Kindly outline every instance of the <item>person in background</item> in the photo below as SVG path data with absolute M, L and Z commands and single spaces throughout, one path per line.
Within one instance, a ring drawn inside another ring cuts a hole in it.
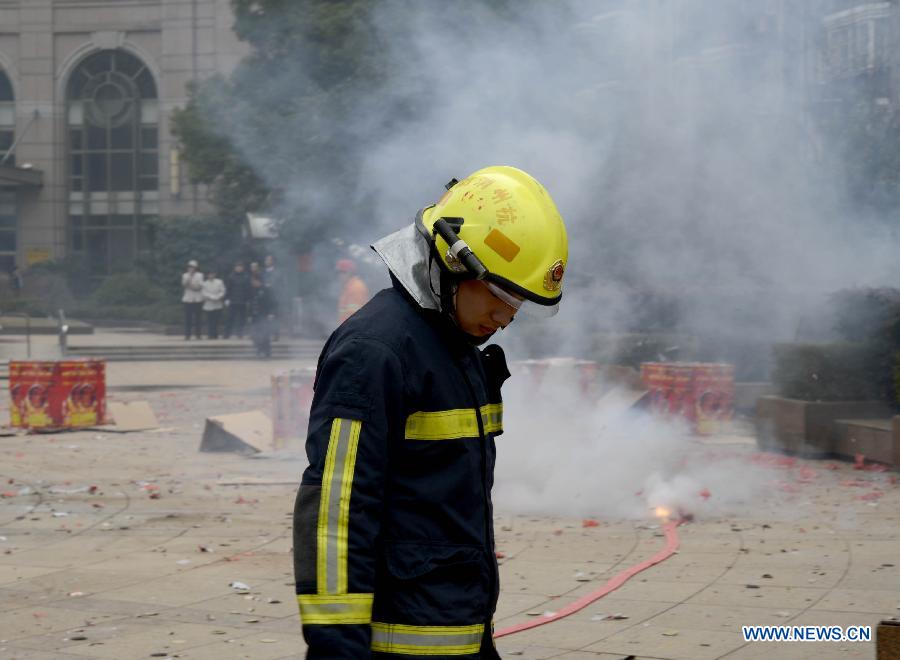
M 350 259 L 341 259 L 336 262 L 336 271 L 339 275 L 341 286 L 341 292 L 339 297 L 337 313 L 337 324 L 341 325 L 344 321 L 357 311 L 369 300 L 370 294 L 365 282 L 356 274 L 356 263 Z
M 224 335 L 227 340 L 233 332 L 239 338 L 243 338 L 248 314 L 248 303 L 251 295 L 250 276 L 246 270 L 243 261 L 237 261 L 232 272 L 228 276 L 226 282 L 226 300 L 227 312 Z
M 204 281 L 202 273 L 198 271 L 198 262 L 192 259 L 188 262 L 186 271 L 182 275 L 182 281 L 183 292 L 182 301 L 185 313 L 185 339 L 190 340 L 192 329 L 197 339 L 201 338 L 200 324 L 201 320 L 201 311 L 204 299 L 202 290 Z
M 10 267 L 9 272 L 9 280 L 10 288 L 15 295 L 19 295 L 24 287 L 24 282 L 21 270 L 14 262 Z
M 279 337 L 279 297 L 282 289 L 280 278 L 280 272 L 276 265 L 275 259 L 273 255 L 267 254 L 264 259 L 264 267 L 262 271 L 262 279 L 265 287 L 269 292 L 269 297 L 271 306 L 272 326 L 272 340 L 277 341 Z
M 215 269 L 211 269 L 208 273 L 202 287 L 203 299 L 203 311 L 206 313 L 208 325 L 208 339 L 218 339 L 219 335 L 218 331 L 224 305 L 224 300 L 226 293 L 226 287 L 222 280 L 218 277 Z
M 265 286 L 261 277 L 251 275 L 250 283 L 251 293 L 249 304 L 250 336 L 253 342 L 257 357 L 271 357 L 272 326 L 272 297 L 271 290 Z

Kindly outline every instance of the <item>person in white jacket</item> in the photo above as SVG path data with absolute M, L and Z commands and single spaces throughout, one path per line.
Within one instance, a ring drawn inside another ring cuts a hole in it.
M 203 285 L 203 274 L 198 271 L 198 261 L 190 260 L 187 265 L 187 270 L 182 275 L 182 281 L 183 292 L 182 301 L 185 312 L 185 340 L 190 339 L 192 327 L 198 340 L 201 336 L 200 326 L 201 320 L 201 310 L 204 300 L 202 291 Z
M 203 302 L 203 310 L 206 314 L 208 323 L 208 339 L 218 339 L 219 335 L 218 330 L 224 306 L 224 300 L 226 293 L 226 288 L 223 282 L 217 275 L 215 269 L 211 269 L 207 274 L 202 286 Z

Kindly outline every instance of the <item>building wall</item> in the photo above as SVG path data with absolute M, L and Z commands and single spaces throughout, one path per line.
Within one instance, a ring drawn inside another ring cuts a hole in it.
M 53 259 L 65 256 L 68 248 L 68 182 L 66 88 L 70 75 L 86 56 L 103 49 L 122 48 L 142 60 L 154 75 L 159 99 L 159 214 L 166 216 L 209 212 L 203 190 L 187 184 L 184 168 L 180 168 L 179 193 L 170 178 L 172 152 L 176 146 L 170 134 L 170 115 L 175 108 L 183 106 L 187 99 L 186 84 L 217 72 L 228 73 L 247 51 L 231 30 L 233 19 L 228 0 L 0 0 L 0 65 L 11 80 L 16 96 L 16 131 L 21 137 L 15 153 L 17 166 L 29 164 L 43 172 L 43 188 L 19 190 L 18 260 L 20 264 L 48 253 Z

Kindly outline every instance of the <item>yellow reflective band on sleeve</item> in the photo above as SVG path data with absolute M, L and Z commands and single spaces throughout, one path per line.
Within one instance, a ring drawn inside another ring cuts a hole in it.
M 447 440 L 479 436 L 479 430 L 474 408 L 448 410 L 428 412 L 416 412 L 407 417 L 405 429 L 405 439 L 410 440 Z M 502 429 L 503 403 L 483 405 L 480 409 L 480 413 L 485 433 L 499 433 Z
M 327 624 L 370 624 L 374 594 L 351 594 L 333 595 L 311 594 L 297 596 L 302 624 L 306 625 Z
M 484 624 L 460 626 L 418 626 L 372 622 L 372 635 L 371 650 L 402 655 L 426 655 L 445 656 L 479 654 L 484 633 Z
M 323 477 L 317 531 L 317 593 L 322 594 L 346 594 L 348 590 L 347 568 L 348 552 L 349 509 L 358 443 L 361 427 L 361 421 L 335 418 L 332 424 Z
M 503 430 L 502 420 L 503 416 L 503 403 L 489 404 L 481 407 L 481 414 L 485 432 L 493 433 L 497 433 Z

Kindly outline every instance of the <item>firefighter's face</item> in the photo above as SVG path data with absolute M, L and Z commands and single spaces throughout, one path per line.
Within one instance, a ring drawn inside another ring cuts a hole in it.
M 456 303 L 455 316 L 457 323 L 462 331 L 472 336 L 486 338 L 495 333 L 497 329 L 506 327 L 513 319 L 516 310 L 493 294 L 483 282 L 476 280 L 464 280 L 459 284 L 456 296 Z

